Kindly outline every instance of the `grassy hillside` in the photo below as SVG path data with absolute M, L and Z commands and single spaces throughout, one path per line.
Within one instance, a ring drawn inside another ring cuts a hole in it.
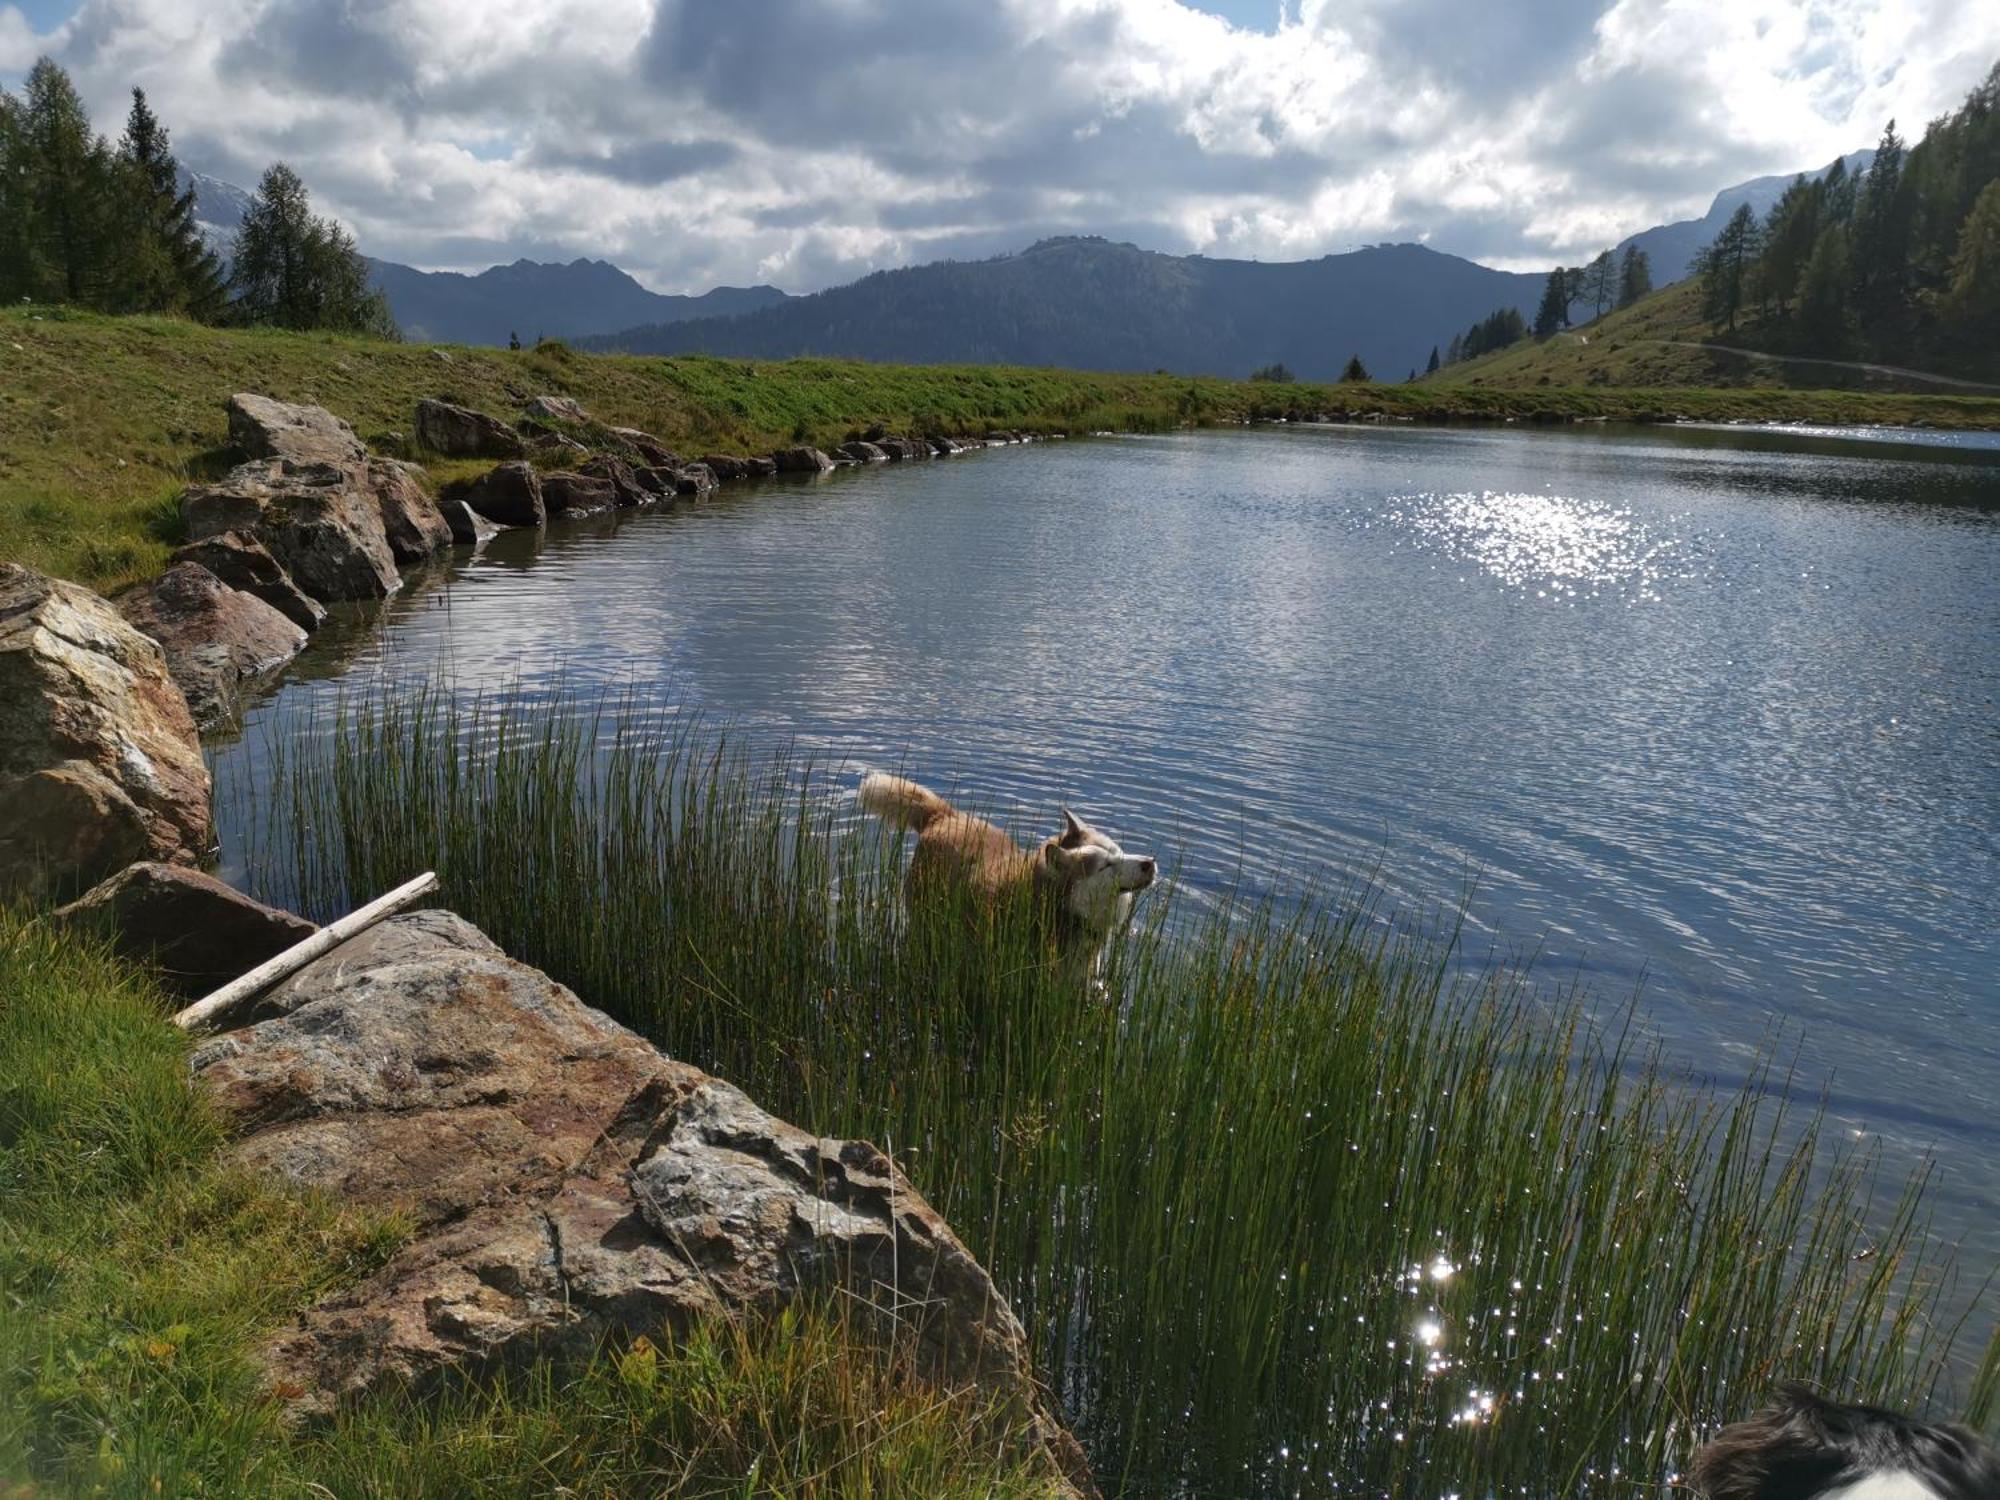
M 1701 315 L 1698 283 L 1690 279 L 1668 286 L 1631 306 L 1541 342 L 1530 340 L 1448 368 L 1425 380 L 1426 385 L 1520 390 L 1550 388 L 1780 388 L 1824 392 L 1828 386 L 1881 393 L 1910 392 L 1920 395 L 1952 392 L 1952 386 L 1915 380 L 1882 367 L 1786 357 L 1764 348 L 1777 336 L 1748 317 L 1734 333 L 1718 334 Z M 1941 357 L 1922 362 L 1956 378 L 1977 378 L 1979 371 L 1962 360 Z M 2000 369 L 1985 377 L 2000 385 Z
M 1504 381 L 1476 366 L 1455 367 L 1450 380 L 1404 385 L 1260 384 L 1204 378 L 981 366 L 902 366 L 813 359 L 784 361 L 580 355 L 558 345 L 527 351 L 389 344 L 347 337 L 216 329 L 179 321 L 20 308 L 0 310 L 0 554 L 102 588 L 155 572 L 176 540 L 178 492 L 229 463 L 222 402 L 238 389 L 327 405 L 367 437 L 408 432 L 417 399 L 445 395 L 504 415 L 521 399 L 546 391 L 573 395 L 604 420 L 639 426 L 688 451 L 763 451 L 794 441 L 837 442 L 878 421 L 897 431 L 972 435 L 997 427 L 1078 432 L 1102 428 L 1139 430 L 1327 413 L 1422 420 L 1651 419 L 1669 413 L 1704 419 L 1908 422 L 2000 428 L 2000 399 L 1764 390 L 1612 389 L 1579 372 L 1544 387 L 1532 378 Z

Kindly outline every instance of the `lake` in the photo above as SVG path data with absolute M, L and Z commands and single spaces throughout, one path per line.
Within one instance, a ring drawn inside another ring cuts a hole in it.
M 334 629 L 215 752 L 226 872 L 282 898 L 282 871 L 241 868 L 254 776 L 276 742 L 323 727 L 338 696 L 367 696 L 382 677 L 447 678 L 460 693 L 604 686 L 856 767 L 897 767 L 1039 832 L 1066 802 L 1136 849 L 1159 853 L 1195 901 L 1225 888 L 1373 882 L 1385 912 L 1463 922 L 1467 956 L 1533 957 L 1545 978 L 1586 984 L 1607 1026 L 1639 995 L 1641 1026 L 1680 1068 L 1733 1085 L 1769 1044 L 1796 1061 L 1792 1087 L 1901 1166 L 1933 1149 L 1942 1163 L 1935 1213 L 1979 1273 L 2000 1261 L 2000 444 L 1992 436 L 1694 428 L 1523 430 L 1316 426 L 1072 441 L 734 489 L 707 503 L 514 532 L 419 576 L 389 606 Z

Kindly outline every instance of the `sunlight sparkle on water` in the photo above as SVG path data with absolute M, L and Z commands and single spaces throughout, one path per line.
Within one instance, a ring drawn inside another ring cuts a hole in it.
M 1662 582 L 1691 576 L 1695 561 L 1689 537 L 1659 531 L 1619 505 L 1546 493 L 1470 491 L 1398 497 L 1380 519 L 1406 532 L 1415 545 L 1480 569 L 1507 586 L 1562 602 L 1613 595 L 1635 602 L 1656 602 Z

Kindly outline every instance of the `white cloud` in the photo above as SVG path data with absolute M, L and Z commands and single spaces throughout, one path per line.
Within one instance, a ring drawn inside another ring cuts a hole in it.
M 1872 141 L 1892 113 L 1913 136 L 2000 57 L 2000 10 L 1982 0 L 1301 0 L 1273 32 L 1240 30 L 1169 0 L 512 0 L 86 0 L 54 44 L 110 130 L 132 84 L 146 86 L 189 164 L 242 182 L 283 156 L 374 254 L 469 269 L 514 256 L 607 255 L 663 291 L 764 279 L 802 290 L 886 264 L 1014 248 L 1046 232 L 1105 232 L 1163 249 L 1282 259 L 1321 254 L 1365 240 L 1410 238 L 1514 268 L 1575 259 L 1646 224 L 1699 212 L 1716 189 L 1751 175 L 1802 168 Z M 0 5 L 0 66 L 38 43 L 17 11 Z

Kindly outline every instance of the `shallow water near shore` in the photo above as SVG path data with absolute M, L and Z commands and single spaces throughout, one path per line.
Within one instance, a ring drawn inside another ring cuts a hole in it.
M 321 642 L 216 754 L 225 859 L 245 849 L 260 762 L 288 737 L 324 732 L 339 698 L 371 697 L 380 678 L 447 679 L 460 694 L 608 689 L 856 766 L 895 766 L 1040 830 L 1066 801 L 1134 848 L 1162 854 L 1192 895 L 1371 879 L 1404 915 L 1465 907 L 1467 957 L 1536 952 L 1544 976 L 1584 980 L 1611 1021 L 1643 985 L 1641 1020 L 1678 1066 L 1731 1085 L 1775 1036 L 1805 1097 L 1825 1091 L 1839 1128 L 1881 1141 L 1893 1166 L 1934 1148 L 1943 1166 L 1932 1210 L 1977 1279 L 2000 1262 L 2000 446 L 1760 429 L 1521 431 L 1314 427 L 1068 442 L 728 491 L 707 504 L 512 533 L 410 581 L 401 597 Z M 282 898 L 283 871 L 258 867 L 250 882 Z

